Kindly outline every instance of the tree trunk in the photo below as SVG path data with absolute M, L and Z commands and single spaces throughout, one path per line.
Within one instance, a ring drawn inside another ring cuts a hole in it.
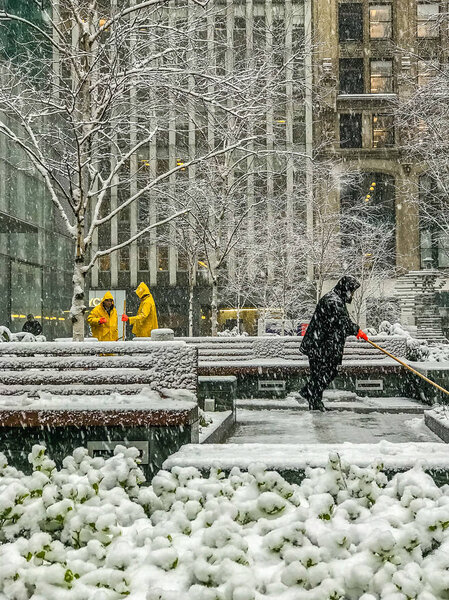
M 211 309 L 212 313 L 211 318 L 211 330 L 212 336 L 217 336 L 218 326 L 218 281 L 216 278 L 212 278 L 212 296 Z
M 237 294 L 237 304 L 236 321 L 236 325 L 238 334 L 240 335 L 240 318 L 241 310 L 240 312 L 241 303 L 240 294 Z
M 189 337 L 193 337 L 193 306 L 194 290 L 194 286 L 193 281 L 194 280 L 190 279 L 189 284 L 189 305 L 188 324 L 189 322 L 188 329 L 188 333 Z
M 78 341 L 82 342 L 84 339 L 84 315 L 86 308 L 84 300 L 85 300 L 84 289 L 85 291 L 85 273 L 83 269 L 83 259 L 76 259 L 74 268 L 74 272 L 72 280 L 73 284 L 73 289 L 72 304 L 70 312 L 70 316 L 72 320 L 73 330 L 73 341 Z

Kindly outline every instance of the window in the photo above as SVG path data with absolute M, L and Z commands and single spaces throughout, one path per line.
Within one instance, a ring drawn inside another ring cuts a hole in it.
M 130 250 L 128 245 L 127 247 L 121 248 L 119 251 L 119 270 L 123 272 L 131 270 L 130 269 Z
M 161 271 L 168 271 L 169 269 L 169 250 L 168 246 L 158 246 L 157 249 L 157 258 L 158 270 Z
M 139 246 L 138 249 L 138 267 L 139 271 L 149 271 L 149 250 L 147 246 Z
M 207 257 L 206 257 L 205 253 L 199 251 L 198 255 L 198 259 L 197 263 L 198 267 L 198 271 L 207 271 L 208 269 Z
M 181 251 L 178 251 L 177 262 L 177 271 L 181 272 L 185 272 L 188 271 L 188 259 L 187 254 Z
M 370 5 L 369 12 L 370 38 L 373 39 L 387 39 L 392 37 L 392 6 L 389 4 L 374 4 Z
M 363 64 L 363 59 L 359 59 L 340 59 L 339 64 L 340 90 L 341 94 L 364 94 Z
M 446 204 L 445 195 L 435 180 L 427 175 L 422 175 L 419 181 L 420 219 L 420 236 L 421 264 L 424 268 L 429 266 L 428 262 L 429 260 L 432 267 L 449 268 L 449 237 L 442 227 L 438 225 L 435 219 L 435 215 L 444 213 Z
M 351 249 L 351 254 L 356 251 L 360 259 L 368 263 L 375 259 L 378 265 L 392 266 L 395 260 L 395 178 L 387 174 L 376 172 L 359 172 L 345 175 L 340 184 L 340 198 L 341 216 L 340 220 L 342 249 Z
M 99 259 L 99 269 L 101 272 L 105 272 L 110 270 L 110 256 L 108 255 L 104 255 L 106 256 L 101 256 Z
M 419 3 L 417 6 L 417 38 L 439 38 L 439 28 L 438 24 L 439 16 L 439 3 Z
M 339 42 L 350 41 L 363 41 L 363 7 L 361 3 L 343 3 L 339 5 Z
M 418 64 L 417 83 L 420 88 L 430 83 L 431 80 L 436 76 L 437 70 L 435 65 L 429 61 L 419 60 Z
M 382 148 L 394 146 L 394 117 L 391 115 L 373 115 L 372 120 L 372 142 L 373 148 Z
M 392 60 L 371 60 L 371 76 L 370 83 L 371 93 L 393 93 Z
M 360 148 L 362 145 L 362 118 L 361 114 L 340 114 L 340 148 Z

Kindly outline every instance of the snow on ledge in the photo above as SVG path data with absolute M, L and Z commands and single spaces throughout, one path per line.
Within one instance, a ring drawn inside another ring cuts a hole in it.
M 194 394 L 188 390 L 178 389 L 165 389 L 162 395 L 156 391 L 149 388 L 145 388 L 137 394 L 129 396 L 116 393 L 105 395 L 84 396 L 80 395 L 66 396 L 60 396 L 49 393 L 41 392 L 39 397 L 30 397 L 26 394 L 19 396 L 0 396 L 0 411 L 23 411 L 96 411 L 100 410 L 107 411 L 121 411 L 143 410 L 148 412 L 165 410 L 174 411 L 182 411 L 191 410 L 197 406 L 196 398 Z
M 426 469 L 445 470 L 449 469 L 449 454 L 447 445 L 436 442 L 423 442 L 393 443 L 383 440 L 376 444 L 354 444 L 350 443 L 336 444 L 212 444 L 205 446 L 193 444 L 183 445 L 179 451 L 169 457 L 163 464 L 163 469 L 170 469 L 176 466 L 184 467 L 192 466 L 205 471 L 214 465 L 228 471 L 235 466 L 245 470 L 253 463 L 263 463 L 267 469 L 304 471 L 307 467 L 325 467 L 330 453 L 336 452 L 349 463 L 365 467 L 380 459 L 386 470 L 406 470 L 421 462 Z

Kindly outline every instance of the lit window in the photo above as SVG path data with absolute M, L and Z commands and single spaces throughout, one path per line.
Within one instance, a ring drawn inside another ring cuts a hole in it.
M 130 270 L 130 263 L 129 246 L 122 248 L 119 251 L 119 270 L 125 272 Z
M 139 271 L 149 271 L 149 251 L 148 247 L 144 246 L 139 246 L 138 249 L 138 261 Z
M 436 75 L 437 71 L 435 65 L 429 61 L 419 60 L 418 63 L 418 67 L 417 82 L 419 87 L 422 87 L 430 83 L 430 82 Z
M 371 80 L 370 78 L 371 93 L 393 93 L 392 60 L 383 61 L 373 60 L 371 63 Z
M 157 256 L 158 270 L 161 271 L 168 271 L 169 269 L 169 250 L 168 246 L 158 246 L 157 249 Z
M 204 254 L 200 253 L 198 256 L 198 263 L 197 261 L 199 271 L 204 271 L 208 269 L 207 260 L 206 256 Z
M 419 3 L 417 6 L 417 38 L 439 38 L 439 3 Z
M 101 256 L 99 259 L 99 270 L 103 272 L 111 270 L 110 269 L 110 256 L 108 255 L 104 255 L 106 256 Z
M 394 117 L 391 115 L 373 115 L 372 122 L 372 143 L 374 148 L 382 148 L 394 146 Z
M 370 39 L 384 39 L 392 37 L 392 6 L 388 4 L 381 5 L 380 3 L 375 5 L 370 5 L 369 13 L 370 31 Z

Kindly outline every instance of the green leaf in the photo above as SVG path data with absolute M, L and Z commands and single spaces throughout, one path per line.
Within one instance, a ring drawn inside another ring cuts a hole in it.
M 73 572 L 69 569 L 67 569 L 64 575 L 64 580 L 66 583 L 70 583 L 73 581 L 74 577 L 74 576 Z

